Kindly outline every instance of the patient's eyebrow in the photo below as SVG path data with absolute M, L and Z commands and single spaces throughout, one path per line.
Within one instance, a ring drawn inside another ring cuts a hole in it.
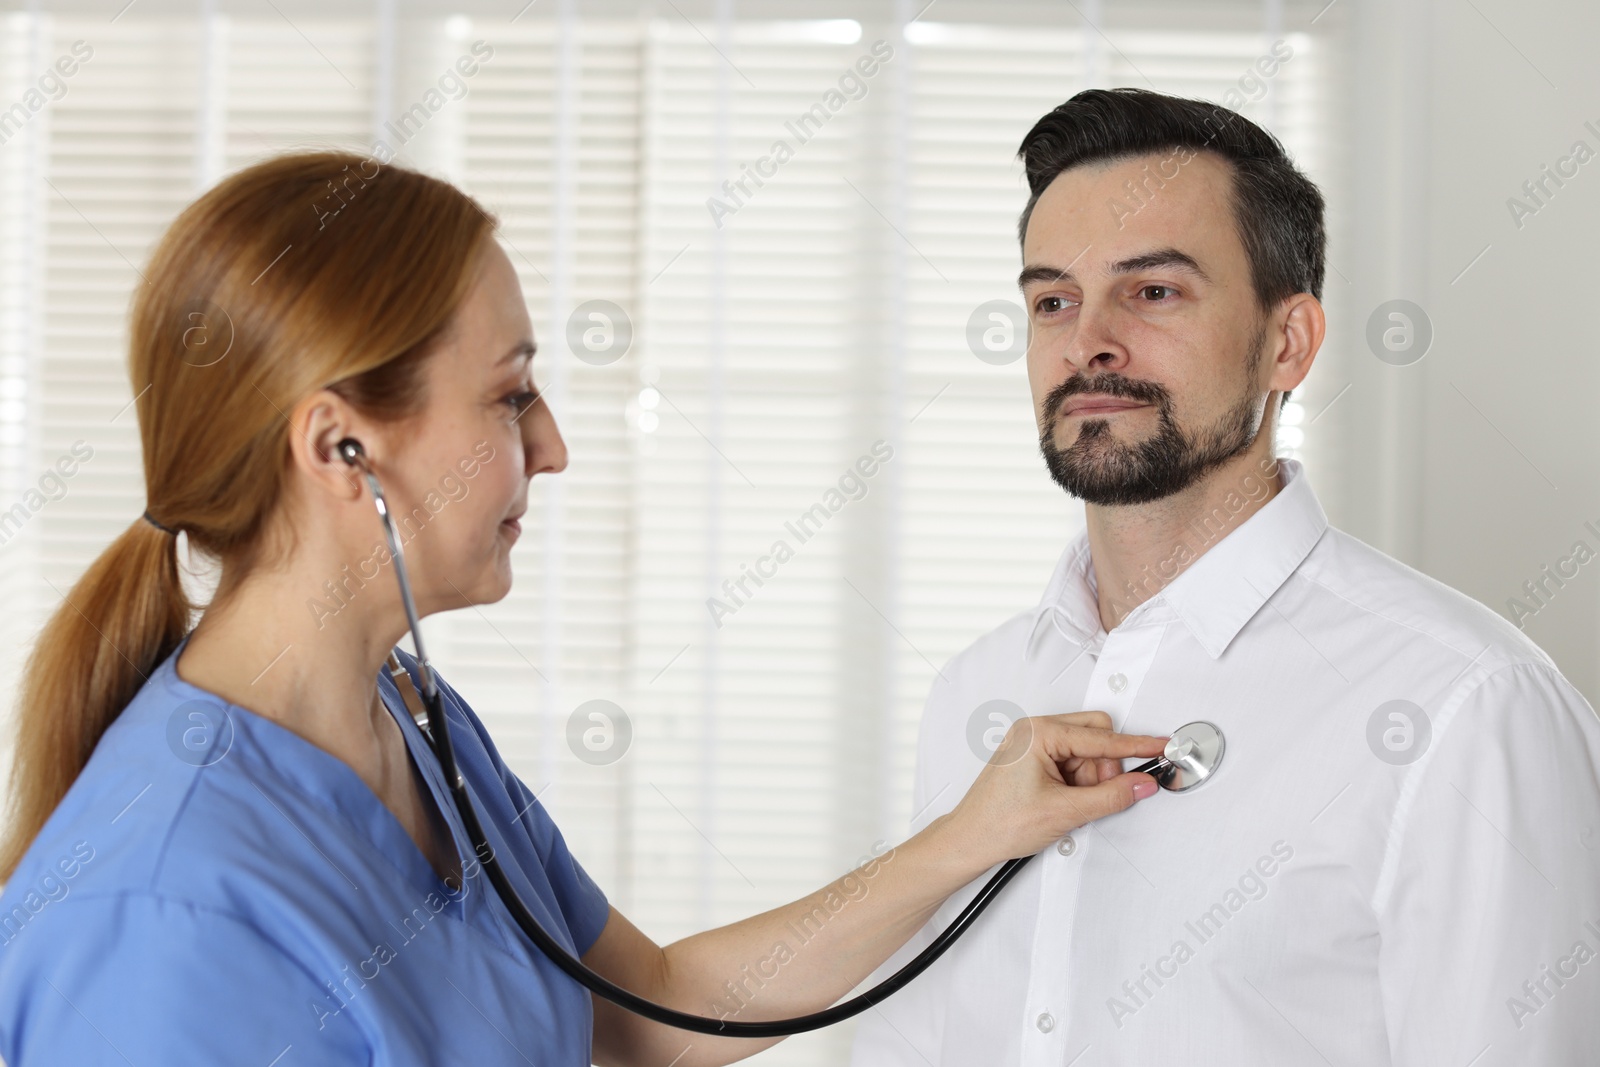
M 1163 267 L 1190 274 L 1209 284 L 1211 279 L 1192 256 L 1170 246 L 1129 257 L 1111 264 L 1107 267 L 1105 273 L 1112 276 L 1128 274 Z M 1076 284 L 1078 279 L 1071 270 L 1044 265 L 1031 265 L 1024 268 L 1018 278 L 1019 290 L 1034 284 L 1050 284 L 1063 282 Z

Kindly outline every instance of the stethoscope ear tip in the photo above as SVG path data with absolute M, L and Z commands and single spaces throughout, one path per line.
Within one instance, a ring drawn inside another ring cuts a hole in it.
M 336 450 L 345 462 L 352 465 L 356 465 L 359 459 L 365 456 L 364 450 L 359 441 L 352 437 L 346 437 L 336 444 Z

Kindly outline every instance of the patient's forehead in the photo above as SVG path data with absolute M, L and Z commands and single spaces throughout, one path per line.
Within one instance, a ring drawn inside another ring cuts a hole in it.
M 1234 219 L 1231 163 L 1215 153 L 1201 151 L 1182 163 L 1185 154 L 1162 152 L 1070 168 L 1056 177 L 1040 196 L 1029 219 L 1024 248 L 1024 263 L 1070 267 L 1081 279 L 1104 264 L 1157 248 L 1176 247 L 1198 259 L 1215 281 L 1249 267 Z

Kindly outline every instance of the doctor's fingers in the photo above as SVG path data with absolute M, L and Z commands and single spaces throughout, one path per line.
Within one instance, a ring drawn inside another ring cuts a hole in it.
M 1079 725 L 1070 722 L 1071 716 L 1039 716 L 1019 720 L 1012 725 L 1011 731 L 1039 746 L 1043 753 L 1060 764 L 1076 757 L 1116 759 L 1141 756 L 1150 757 L 1162 754 L 1167 738 L 1148 735 L 1120 734 L 1104 728 Z
M 1085 726 L 1109 731 L 1112 727 L 1112 720 L 1108 713 L 1098 710 L 1086 710 L 1073 713 L 1063 713 L 1037 717 L 1055 721 L 1068 725 Z
M 1060 806 L 1060 820 L 1054 830 L 1059 835 L 1111 814 L 1125 810 L 1139 800 L 1152 795 L 1159 789 L 1154 779 L 1146 773 L 1126 772 L 1094 786 L 1076 787 L 1062 785 L 1057 788 L 1057 802 Z
M 1079 786 L 1095 785 L 1104 777 L 1098 765 L 1106 761 L 1089 758 L 1074 757 L 1058 765 L 1062 779 L 1068 784 Z
M 1075 762 L 1083 764 L 1081 769 L 1075 768 L 1075 773 L 1067 776 L 1070 783 L 1076 785 L 1092 785 L 1108 780 L 1122 771 L 1120 760 L 1106 758 L 1090 759 L 1086 758 Z M 1107 730 L 1112 730 L 1112 719 L 1106 712 L 1095 710 L 1063 715 L 1062 719 L 1069 723 Z
M 1085 786 L 1094 785 L 1109 779 L 1124 771 L 1121 759 L 1106 758 L 1074 757 L 1059 765 L 1064 780 L 1069 784 L 1077 786 Z
M 1121 759 L 1107 758 L 1074 757 L 1061 765 L 1062 776 L 1070 785 L 1091 785 L 1106 781 L 1123 772 Z M 1098 710 L 1087 710 L 1082 712 L 1057 714 L 1049 717 L 1066 724 L 1082 726 L 1109 731 L 1113 728 L 1112 719 L 1106 712 Z
M 1062 777 L 1069 784 L 1081 786 L 1093 785 L 1106 780 L 1122 772 L 1122 760 L 1109 758 L 1081 757 L 1074 757 L 1058 764 Z

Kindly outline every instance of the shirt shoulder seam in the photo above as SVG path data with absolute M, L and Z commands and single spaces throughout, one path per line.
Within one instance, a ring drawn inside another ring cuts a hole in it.
M 160 878 L 170 846 L 176 834 L 178 824 L 183 817 L 200 783 L 201 773 L 195 773 L 186 787 L 181 799 L 164 829 L 155 860 L 152 865 L 148 883 L 143 891 L 155 895 L 159 895 L 156 885 Z
M 1359 611 L 1410 631 L 1460 656 L 1474 660 L 1494 643 L 1474 655 L 1452 644 L 1436 633 L 1426 630 L 1371 606 L 1354 600 L 1338 590 L 1310 575 L 1301 568 L 1295 571 L 1293 576 L 1298 578 L 1349 605 Z M 1508 660 L 1505 666 L 1523 663 L 1542 666 L 1547 665 L 1544 660 L 1538 657 L 1529 656 L 1524 658 Z
M 1435 730 L 1427 751 L 1410 770 L 1402 786 L 1391 816 L 1384 856 L 1370 900 L 1370 906 L 1375 914 L 1386 910 L 1392 890 L 1400 855 L 1410 825 L 1409 821 L 1414 800 L 1448 731 L 1453 727 L 1460 708 L 1488 682 L 1508 671 L 1529 670 L 1546 676 L 1547 680 L 1558 683 L 1565 679 L 1553 666 L 1538 661 L 1524 660 L 1507 662 L 1493 667 L 1484 667 L 1475 680 L 1465 681 L 1445 701 L 1447 710 L 1434 725 Z

